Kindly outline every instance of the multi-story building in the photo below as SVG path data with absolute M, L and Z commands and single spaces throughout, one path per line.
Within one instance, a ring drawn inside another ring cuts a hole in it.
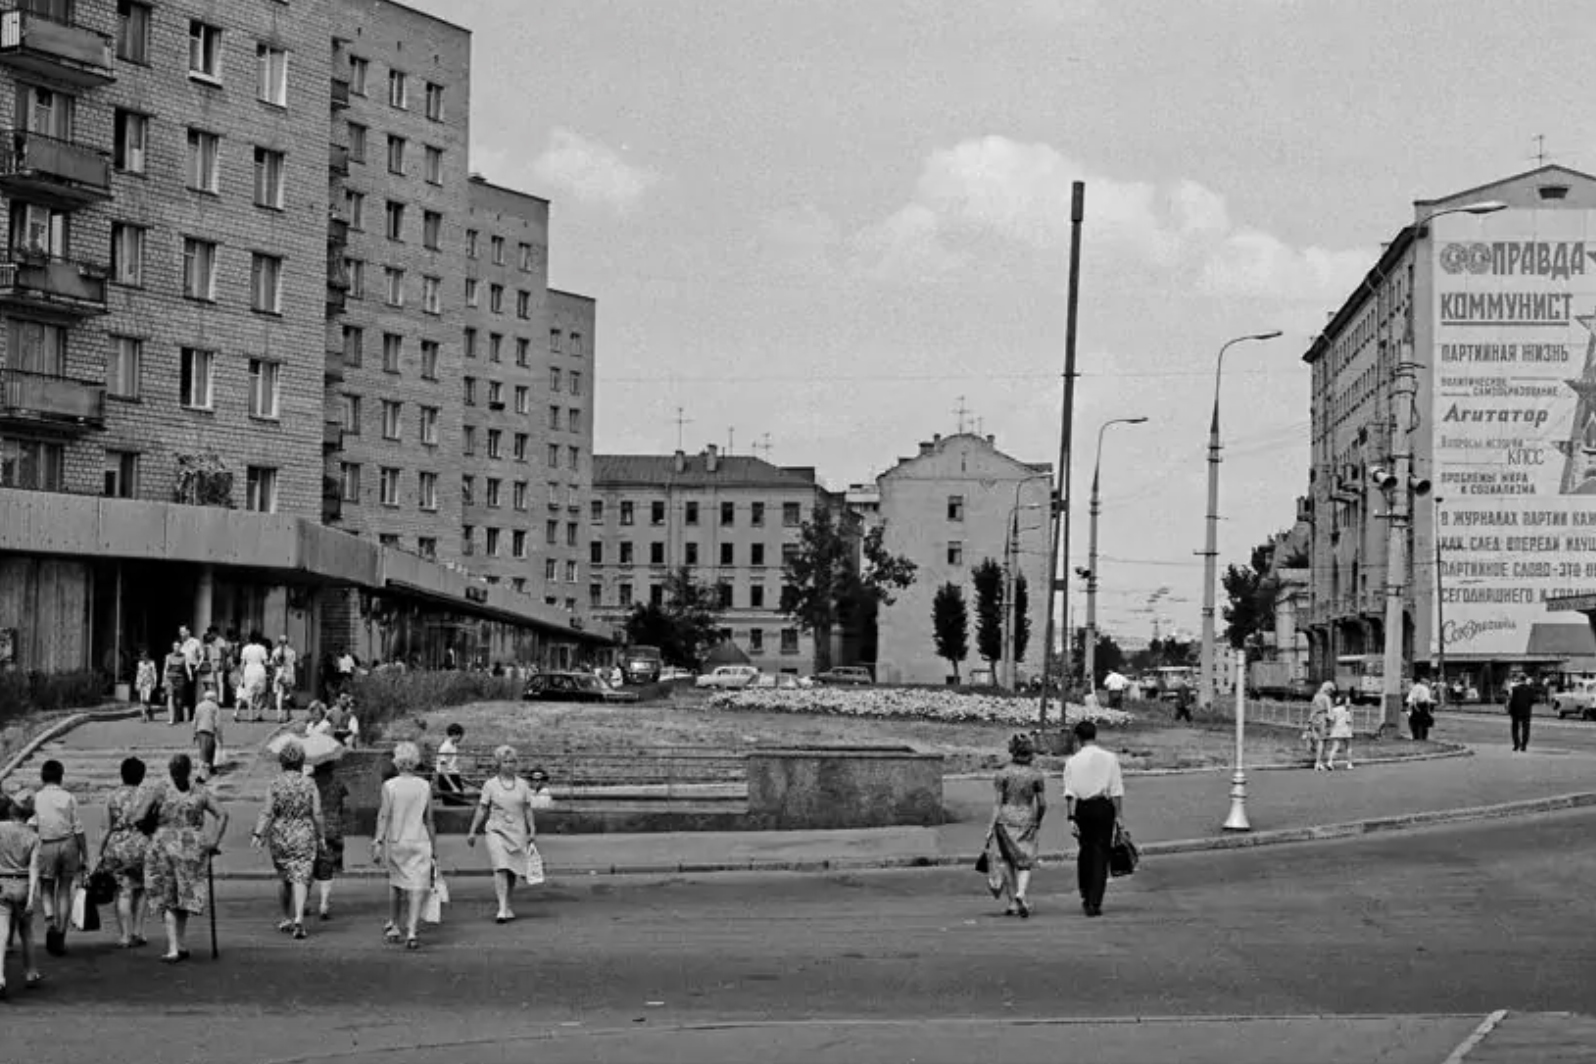
M 11 217 L 0 288 L 0 628 L 12 662 L 40 670 L 103 667 L 125 681 L 137 649 L 158 650 L 181 623 L 285 632 L 302 648 L 355 644 L 369 657 L 414 652 L 437 658 L 446 644 L 469 654 L 527 658 L 589 639 L 532 592 L 540 555 L 471 569 L 459 489 L 476 456 L 464 454 L 465 339 L 477 313 L 462 290 L 472 212 L 538 246 L 522 328 L 531 357 L 542 329 L 533 307 L 546 303 L 546 203 L 503 192 L 521 206 L 507 207 L 468 178 L 469 33 L 388 0 L 295 0 L 295 4 L 32 0 L 0 15 L 0 111 L 10 108 L 10 134 L 0 148 L 0 190 Z M 542 426 L 530 397 L 525 422 Z M 540 374 L 526 370 L 528 396 Z
M 588 610 L 584 587 L 589 534 L 584 513 L 594 488 L 593 437 L 597 383 L 594 366 L 596 303 L 589 297 L 551 289 L 548 294 L 549 320 L 548 356 L 541 377 L 548 387 L 543 396 L 548 413 L 542 443 L 548 498 L 548 513 L 542 563 L 544 605 L 563 609 L 579 617 Z
M 995 437 L 962 433 L 920 443 L 917 456 L 902 459 L 877 478 L 884 547 L 892 554 L 906 557 L 917 564 L 916 581 L 880 610 L 877 676 L 883 682 L 940 684 L 954 676 L 952 663 L 937 656 L 933 626 L 933 601 L 938 589 L 949 582 L 962 587 L 970 618 L 968 634 L 971 660 L 959 667 L 961 678 L 979 665 L 976 631 L 976 600 L 972 571 L 987 558 L 1006 566 L 1015 583 L 1025 578 L 1029 638 L 1016 662 L 1018 676 L 1038 675 L 1043 658 L 1044 593 L 1049 577 L 1047 562 L 1052 465 L 1021 462 L 995 448 Z
M 1596 538 L 1581 531 L 1596 525 L 1596 462 L 1596 205 L 1596 177 L 1551 165 L 1462 192 L 1414 204 L 1414 222 L 1398 231 L 1359 287 L 1350 294 L 1303 357 L 1312 369 L 1312 464 L 1298 516 L 1311 527 L 1309 604 L 1299 621 L 1308 631 L 1314 680 L 1333 678 L 1339 659 L 1381 655 L 1385 641 L 1387 588 L 1401 593 L 1403 663 L 1431 669 L 1443 649 L 1449 677 L 1472 681 L 1487 696 L 1515 669 L 1555 668 L 1568 657 L 1596 654 L 1585 624 L 1556 624 L 1545 603 L 1596 579 Z M 1391 521 L 1397 521 L 1396 552 L 1391 553 Z M 1397 476 L 1411 455 L 1411 479 Z
M 814 638 L 780 610 L 783 562 L 798 546 L 801 526 L 812 519 L 816 507 L 828 507 L 839 520 L 846 520 L 842 497 L 820 485 L 812 467 L 779 467 L 754 457 L 720 455 L 713 444 L 698 455 L 599 455 L 594 458 L 589 598 L 592 615 L 618 628 L 636 603 L 663 601 L 666 577 L 685 565 L 696 579 L 718 587 L 724 639 L 742 650 L 752 664 L 769 673 L 812 673 L 816 659 Z M 833 649 L 841 645 L 842 632 L 832 633 Z

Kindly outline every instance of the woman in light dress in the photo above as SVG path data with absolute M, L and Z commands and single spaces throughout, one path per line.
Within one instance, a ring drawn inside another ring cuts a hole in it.
M 1324 754 L 1329 728 L 1329 719 L 1333 709 L 1336 687 L 1333 681 L 1325 681 L 1313 698 L 1304 738 L 1313 747 L 1315 762 L 1314 771 L 1325 771 Z
M 251 633 L 249 640 L 240 653 L 242 668 L 241 688 L 248 705 L 251 720 L 260 720 L 264 711 L 268 673 L 267 668 L 269 656 L 262 634 L 258 630 Z M 238 713 L 244 710 L 240 705 Z
M 271 651 L 270 662 L 272 669 L 271 685 L 275 698 L 278 723 L 288 723 L 290 716 L 288 706 L 297 685 L 297 655 L 290 644 L 286 635 L 281 635 L 275 648 Z
M 1326 770 L 1334 770 L 1336 753 L 1343 753 L 1346 770 L 1353 767 L 1350 757 L 1350 746 L 1353 735 L 1352 711 L 1344 697 L 1332 709 L 1329 716 L 1329 730 L 1330 748 L 1325 766 Z
M 517 775 L 518 755 L 512 747 L 503 744 L 494 751 L 497 774 L 484 782 L 479 803 L 467 835 L 467 845 L 474 847 L 478 835 L 486 824 L 485 839 L 493 873 L 498 906 L 496 923 L 504 924 L 516 918 L 509 902 L 517 877 L 526 878 L 535 830 L 533 811 L 535 794 L 527 782 Z
M 1033 766 L 1035 744 L 1028 734 L 1014 735 L 1009 744 L 1011 763 L 999 771 L 994 780 L 994 808 L 987 838 L 988 885 L 994 897 L 1000 898 L 1006 893 L 1010 900 L 1004 915 L 1028 917 L 1031 911 L 1026 897 L 1030 879 L 1039 857 L 1041 825 L 1047 809 L 1045 777 L 1041 770 Z
M 390 887 L 390 918 L 384 929 L 384 938 L 391 943 L 404 942 L 409 950 L 419 949 L 418 926 L 423 905 L 433 886 L 435 873 L 431 783 L 415 774 L 421 762 L 420 750 L 413 742 L 399 742 L 394 749 L 393 764 L 398 774 L 384 783 L 372 847 L 372 861 L 386 864 Z M 403 918 L 404 930 L 399 929 Z

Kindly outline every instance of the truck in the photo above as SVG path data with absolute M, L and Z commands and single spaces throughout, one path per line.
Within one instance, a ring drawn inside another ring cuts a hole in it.
M 1293 661 L 1259 660 L 1250 663 L 1248 669 L 1248 696 L 1258 698 L 1299 699 L 1311 697 L 1312 691 L 1305 677 L 1299 675 Z

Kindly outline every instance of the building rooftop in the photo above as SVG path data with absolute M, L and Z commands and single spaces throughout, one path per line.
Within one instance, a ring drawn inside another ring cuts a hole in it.
M 697 455 L 688 455 L 681 451 L 671 455 L 595 455 L 593 459 L 593 481 L 596 488 L 612 484 L 688 487 L 759 487 L 793 489 L 824 489 L 817 481 L 814 467 L 781 467 L 751 456 L 723 456 L 711 449 Z M 709 467 L 712 461 L 715 467 L 712 472 Z

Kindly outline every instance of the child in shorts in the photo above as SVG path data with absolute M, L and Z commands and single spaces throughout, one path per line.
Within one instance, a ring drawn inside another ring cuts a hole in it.
M 26 824 L 33 815 L 31 804 L 23 795 L 11 796 L 0 793 L 0 948 L 10 941 L 15 930 L 25 974 L 24 985 L 30 989 L 37 987 L 42 977 L 35 966 L 32 938 L 32 913 L 41 895 L 39 850 L 40 846 L 38 834 Z M 6 995 L 4 954 L 0 952 L 0 1000 Z

